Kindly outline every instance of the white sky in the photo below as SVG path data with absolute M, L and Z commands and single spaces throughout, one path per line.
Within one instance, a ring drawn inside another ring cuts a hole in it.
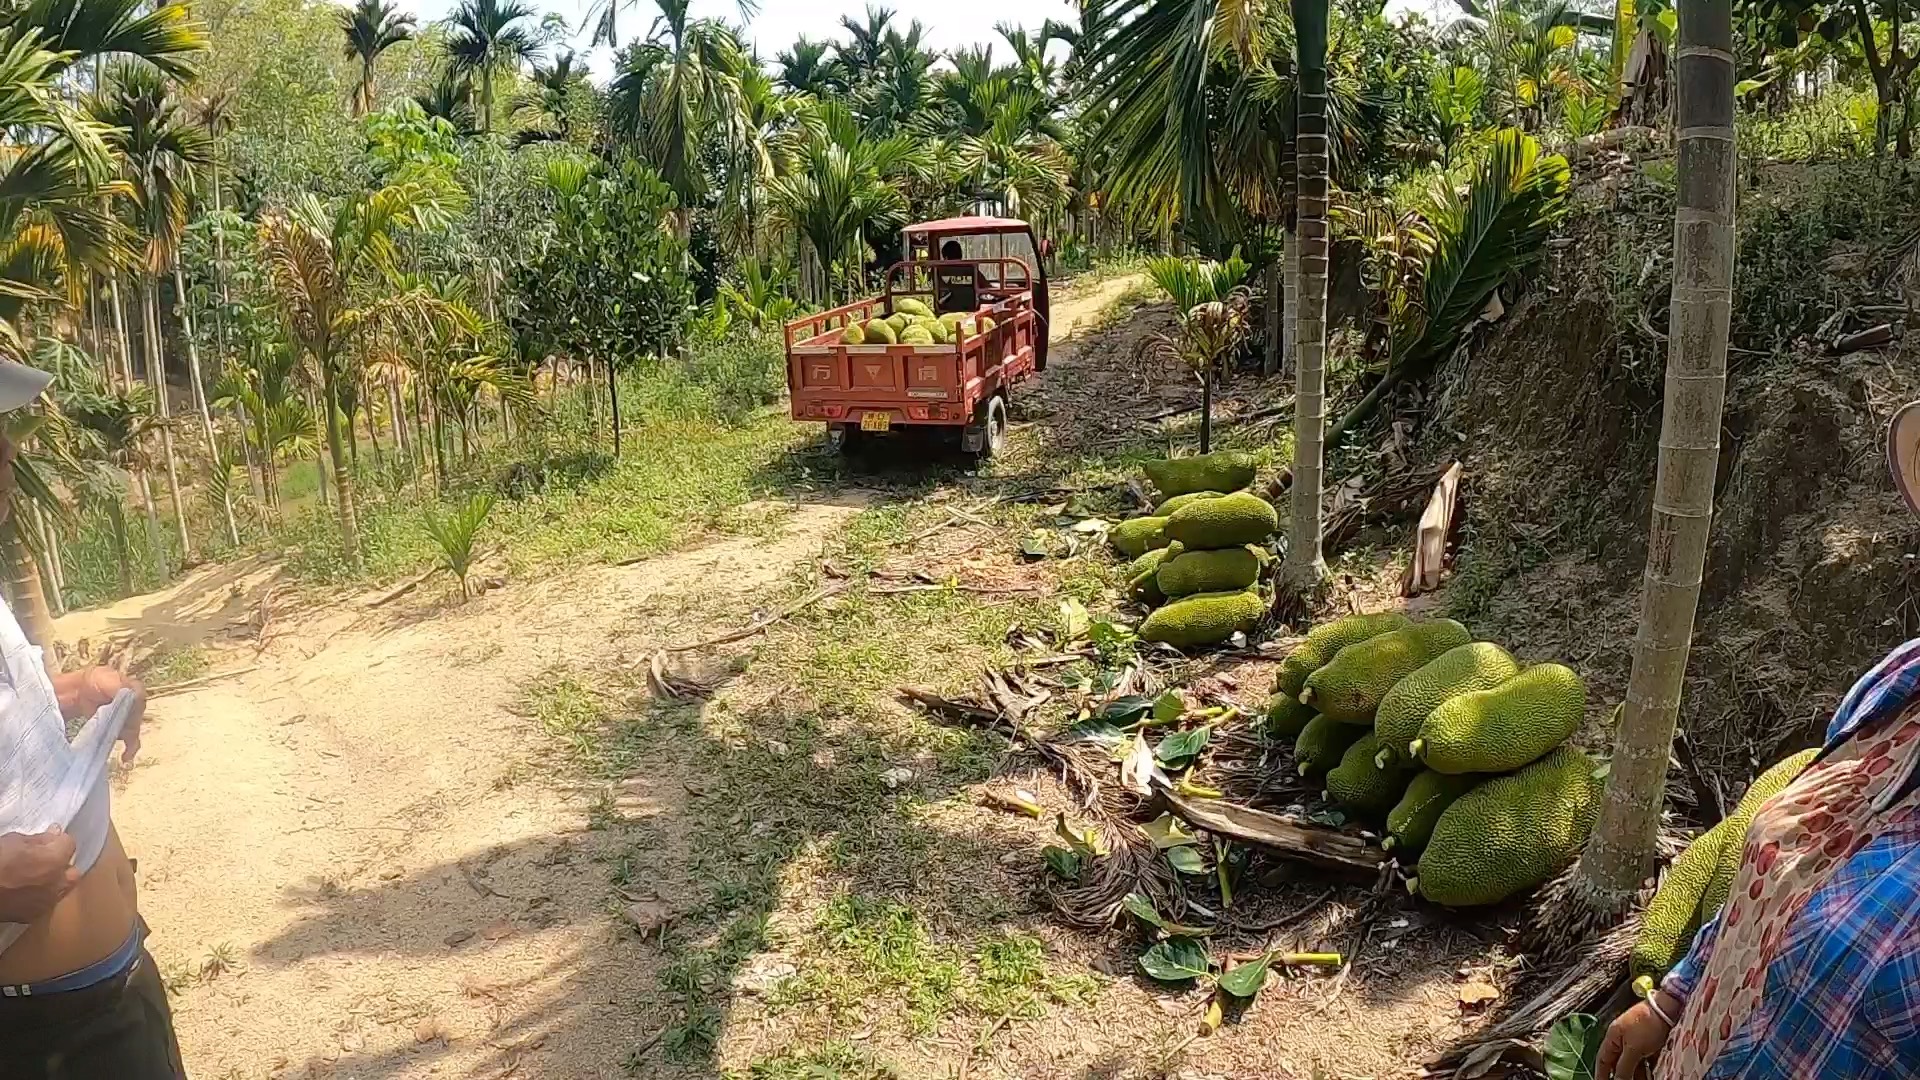
M 1004 58 L 1007 53 L 993 26 L 1007 21 L 1035 31 L 1049 18 L 1072 24 L 1076 21 L 1074 6 L 1066 0 L 883 0 L 895 13 L 895 22 L 903 27 L 916 18 L 928 28 L 927 44 L 940 52 L 982 42 L 998 44 L 997 53 Z M 811 39 L 846 39 L 839 22 L 843 14 L 863 21 L 868 0 L 761 0 L 758 12 L 747 24 L 748 34 L 763 59 L 769 61 L 803 34 Z M 542 12 L 558 12 L 579 32 L 573 47 L 585 54 L 586 36 L 581 28 L 591 0 L 533 0 Z M 621 42 L 645 33 L 658 11 L 649 0 L 634 0 L 620 11 Z M 1388 15 L 1411 10 L 1450 16 L 1458 9 L 1448 0 L 1388 0 Z M 738 23 L 740 15 L 734 0 L 693 0 L 694 15 L 721 17 Z M 402 0 L 401 6 L 415 13 L 423 22 L 444 17 L 454 0 Z M 594 49 L 589 60 L 595 75 L 604 78 L 611 68 L 611 49 Z

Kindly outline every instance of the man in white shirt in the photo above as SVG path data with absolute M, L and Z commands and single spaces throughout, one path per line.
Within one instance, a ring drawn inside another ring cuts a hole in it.
M 0 932 L 0 980 L 0 1075 L 10 1080 L 185 1080 L 164 989 L 144 944 L 145 928 L 138 916 L 133 868 L 107 816 L 107 784 L 102 771 L 69 813 L 55 815 L 55 827 L 41 832 L 0 833 Z M 49 691 L 66 720 L 89 718 L 124 694 L 115 716 L 126 762 L 138 751 L 145 692 L 137 681 L 111 668 L 97 667 L 45 677 L 10 612 L 0 607 L 0 722 L 0 731 L 27 726 L 15 714 L 39 707 L 50 720 Z M 33 790 L 30 781 L 71 768 L 64 732 L 57 738 L 24 739 L 0 748 L 0 791 Z M 21 364 L 0 359 L 0 413 L 26 407 L 40 396 L 51 376 Z M 0 521 L 11 509 L 15 447 L 0 433 Z

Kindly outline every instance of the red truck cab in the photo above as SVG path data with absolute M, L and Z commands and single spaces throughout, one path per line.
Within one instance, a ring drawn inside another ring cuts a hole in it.
M 963 449 L 987 457 L 999 452 L 1004 442 L 1011 386 L 1046 364 L 1049 300 L 1044 268 L 1028 223 L 1010 218 L 958 217 L 909 225 L 903 232 L 905 259 L 888 268 L 880 294 L 790 322 L 785 329 L 789 389 L 793 419 L 826 423 L 843 448 L 919 426 L 957 430 Z M 893 315 L 897 301 L 910 296 L 939 314 L 965 315 L 948 343 L 849 343 L 843 340 L 847 326 Z

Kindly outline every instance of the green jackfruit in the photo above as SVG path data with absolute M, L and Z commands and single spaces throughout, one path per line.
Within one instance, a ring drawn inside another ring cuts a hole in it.
M 1597 817 L 1603 782 L 1594 778 L 1595 764 L 1581 751 L 1564 745 L 1517 772 L 1489 779 L 1456 800 L 1440 817 L 1409 886 L 1431 901 L 1455 908 L 1491 904 L 1543 884 L 1578 855 Z
M 862 326 L 857 321 L 846 325 L 840 338 L 841 343 L 857 345 L 865 343 L 866 337 Z
M 1411 741 L 1407 751 L 1431 769 L 1452 774 L 1509 772 L 1531 762 L 1572 736 L 1583 720 L 1586 690 L 1578 674 L 1564 665 L 1550 663 L 1533 666 L 1492 689 L 1454 695 L 1433 710 L 1420 725 L 1417 737 Z
M 1183 549 L 1177 544 L 1170 544 L 1166 547 L 1150 550 L 1133 560 L 1123 572 L 1131 596 L 1135 599 L 1150 605 L 1157 605 L 1167 599 L 1157 584 L 1156 571 L 1164 560 L 1177 556 Z
M 1727 829 L 1727 836 L 1712 876 L 1701 898 L 1701 923 L 1718 914 L 1730 891 L 1744 854 L 1747 833 L 1757 812 L 1763 804 L 1786 788 L 1817 756 L 1818 748 L 1810 748 L 1789 757 L 1768 768 L 1755 779 L 1726 820 L 1719 826 Z
M 1270 698 L 1266 712 L 1268 730 L 1273 736 L 1281 738 L 1296 738 L 1304 727 L 1315 714 L 1290 695 L 1277 693 Z
M 1325 781 L 1327 798 L 1364 817 L 1377 820 L 1387 814 L 1399 801 L 1414 771 L 1396 766 L 1384 770 L 1376 766 L 1374 759 L 1378 746 L 1374 732 L 1366 731 L 1343 752 L 1339 765 L 1329 771 Z
M 1701 902 L 1724 846 L 1727 830 L 1725 821 L 1695 838 L 1671 864 L 1643 914 L 1629 959 L 1629 973 L 1634 979 L 1659 980 L 1685 955 L 1700 924 Z
M 927 303 L 916 297 L 894 297 L 893 305 L 894 313 L 910 316 L 917 316 L 931 318 L 933 313 Z
M 1167 519 L 1159 517 L 1144 517 L 1130 519 L 1119 523 L 1109 530 L 1108 539 L 1117 550 L 1131 558 L 1137 558 L 1149 550 L 1165 547 L 1170 542 L 1162 530 Z
M 1182 507 L 1168 518 L 1167 535 L 1184 543 L 1190 551 L 1227 548 L 1264 541 L 1278 529 L 1278 516 L 1273 506 L 1265 500 L 1248 492 L 1237 492 L 1218 498 L 1201 500 Z
M 935 338 L 925 324 L 912 324 L 899 334 L 899 344 L 917 344 L 928 345 L 936 343 Z
M 1188 493 L 1167 498 L 1153 510 L 1153 514 L 1159 516 L 1169 516 L 1189 503 L 1205 499 L 1221 497 L 1223 493 L 1212 491 L 1201 491 Z
M 1253 483 L 1255 471 L 1251 462 L 1244 454 L 1224 451 L 1184 458 L 1143 462 L 1143 470 L 1163 497 L 1206 491 L 1233 492 Z
M 1425 848 L 1440 817 L 1456 800 L 1474 787 L 1483 778 L 1476 776 L 1455 776 L 1423 769 L 1408 783 L 1404 794 L 1386 817 L 1387 834 L 1382 841 L 1383 849 L 1396 852 L 1403 862 L 1411 861 Z
M 980 316 L 977 320 L 980 332 L 984 333 L 995 328 L 996 322 L 991 316 Z
M 1187 648 L 1217 644 L 1226 640 L 1234 633 L 1252 630 L 1265 614 L 1266 605 L 1257 593 L 1248 590 L 1194 594 L 1168 603 L 1148 616 L 1139 627 L 1138 636 L 1144 641 L 1165 643 L 1181 648 Z
M 1348 723 L 1370 724 L 1383 698 L 1397 683 L 1443 653 L 1471 641 L 1471 636 L 1463 625 L 1448 619 L 1439 619 L 1376 635 L 1341 649 L 1306 679 L 1300 699 L 1323 714 Z
M 866 343 L 879 344 L 893 344 L 898 342 L 898 333 L 891 323 L 883 319 L 875 319 L 869 321 L 864 328 L 864 335 Z
M 1241 590 L 1253 585 L 1258 578 L 1261 565 L 1258 556 L 1245 546 L 1230 549 L 1190 551 L 1161 563 L 1156 573 L 1158 588 L 1166 597 L 1179 597 L 1196 593 Z
M 1398 611 L 1350 615 L 1313 627 L 1306 636 L 1306 640 L 1292 650 L 1282 663 L 1274 690 L 1298 696 L 1308 676 L 1324 664 L 1341 649 L 1382 633 L 1405 628 L 1412 623 L 1408 617 Z
M 1297 772 L 1304 777 L 1324 773 L 1341 761 L 1346 750 L 1366 732 L 1358 727 L 1341 723 L 1319 715 L 1314 715 L 1305 723 L 1295 741 L 1294 749 Z
M 1520 672 L 1520 665 L 1503 648 L 1487 641 L 1460 646 L 1445 652 L 1394 685 L 1382 699 L 1374 721 L 1380 744 L 1378 760 L 1382 767 L 1393 762 L 1406 760 L 1407 745 L 1419 735 L 1421 724 L 1435 708 L 1459 694 L 1492 689 Z

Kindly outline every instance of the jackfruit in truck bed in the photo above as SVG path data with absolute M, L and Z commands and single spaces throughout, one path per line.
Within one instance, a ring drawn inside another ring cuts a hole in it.
M 1185 544 L 1190 551 L 1225 548 L 1262 542 L 1274 533 L 1278 526 L 1278 516 L 1273 506 L 1265 500 L 1248 492 L 1236 492 L 1216 499 L 1201 500 L 1182 507 L 1167 518 L 1167 535 Z
M 1377 635 L 1341 649 L 1307 678 L 1300 699 L 1323 714 L 1347 723 L 1370 724 L 1383 698 L 1394 685 L 1444 652 L 1469 643 L 1472 638 L 1464 626 L 1450 619 L 1440 619 Z
M 874 319 L 865 324 L 863 333 L 864 343 L 871 344 L 895 344 L 898 340 L 898 333 L 895 327 L 885 319 Z
M 1162 502 L 1152 511 L 1155 516 L 1169 516 L 1184 506 L 1196 501 L 1205 499 L 1221 497 L 1224 493 L 1215 491 L 1200 491 L 1169 497 Z
M 1386 835 L 1382 841 L 1383 849 L 1391 851 L 1404 863 L 1416 858 L 1426 846 L 1439 819 L 1446 809 L 1484 778 L 1476 776 L 1453 776 L 1424 769 L 1408 783 L 1405 793 L 1386 817 Z
M 1657 982 L 1685 955 L 1699 926 L 1701 902 L 1721 854 L 1728 831 L 1725 820 L 1694 839 L 1670 865 L 1644 911 L 1629 960 L 1629 975 L 1637 980 L 1643 977 Z
M 1226 640 L 1234 633 L 1252 630 L 1265 614 L 1266 604 L 1256 592 L 1246 591 L 1200 593 L 1174 600 L 1150 614 L 1139 627 L 1138 635 L 1142 640 L 1170 644 L 1180 649 L 1217 644 Z
M 1150 550 L 1166 547 L 1169 542 L 1163 531 L 1166 519 L 1159 517 L 1131 518 L 1114 526 L 1108 533 L 1109 542 L 1119 551 L 1130 558 L 1137 558 Z
M 1386 632 L 1402 629 L 1412 623 L 1408 617 L 1398 611 L 1349 615 L 1314 627 L 1307 633 L 1305 640 L 1291 651 L 1283 662 L 1276 679 L 1275 691 L 1297 696 L 1303 687 L 1308 676 L 1332 658 L 1340 649 Z
M 1167 559 L 1158 566 L 1156 577 L 1159 590 L 1165 597 L 1178 597 L 1196 593 L 1241 590 L 1253 585 L 1258 580 L 1261 564 L 1259 558 L 1249 547 L 1240 547 L 1218 550 L 1187 551 L 1175 558 Z
M 1818 748 L 1809 748 L 1780 761 L 1760 774 L 1749 787 L 1723 825 L 1728 832 L 1713 874 L 1701 898 L 1700 923 L 1718 914 L 1730 891 L 1744 855 L 1748 831 L 1757 812 L 1765 802 L 1781 792 L 1809 766 L 1818 754 Z
M 1394 685 L 1382 699 L 1374 721 L 1380 744 L 1377 759 L 1381 765 L 1407 761 L 1407 745 L 1419 735 L 1421 724 L 1434 709 L 1458 694 L 1493 689 L 1520 672 L 1520 665 L 1500 645 L 1479 641 L 1448 650 Z
M 1251 460 L 1244 454 L 1228 451 L 1183 458 L 1148 461 L 1141 467 L 1163 498 L 1203 491 L 1232 492 L 1250 485 L 1256 475 Z
M 910 317 L 916 316 L 930 318 L 933 314 L 931 309 L 926 302 L 914 297 L 901 296 L 893 299 L 893 308 L 895 313 L 904 314 Z
M 1564 665 L 1551 663 L 1532 666 L 1493 689 L 1455 695 L 1434 709 L 1423 721 L 1408 751 L 1429 768 L 1452 774 L 1507 772 L 1527 764 L 1566 740 L 1578 729 L 1584 714 L 1587 691 L 1579 675 Z
M 1269 700 L 1266 713 L 1268 732 L 1276 738 L 1295 738 L 1314 715 L 1313 711 L 1300 703 L 1290 695 L 1276 692 Z
M 1328 772 L 1325 783 L 1327 797 L 1350 811 L 1366 818 L 1376 820 L 1386 815 L 1401 798 L 1413 771 L 1398 767 L 1383 769 L 1376 766 L 1374 760 L 1377 749 L 1376 735 L 1367 730 L 1344 751 L 1339 764 Z
M 1489 779 L 1460 797 L 1441 815 L 1410 884 L 1422 897 L 1447 906 L 1462 907 L 1492 904 L 1545 883 L 1578 855 L 1597 818 L 1602 786 L 1592 761 L 1578 749 L 1563 745 L 1518 772 Z
M 1294 749 L 1297 773 L 1304 777 L 1321 774 L 1340 762 L 1345 751 L 1366 732 L 1359 727 L 1341 723 L 1316 714 L 1306 722 L 1295 741 Z

